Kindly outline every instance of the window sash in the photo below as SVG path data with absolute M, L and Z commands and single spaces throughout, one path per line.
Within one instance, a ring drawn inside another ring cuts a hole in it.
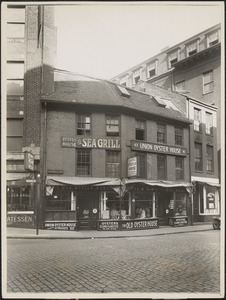
M 158 155 L 157 158 L 157 165 L 158 179 L 166 179 L 166 158 L 167 157 Z
M 166 143 L 166 125 L 162 124 L 157 124 L 157 142 L 162 143 Z
M 175 144 L 177 145 L 181 145 L 182 147 L 183 143 L 183 129 L 179 128 L 175 128 Z
M 213 75 L 213 71 L 209 71 L 211 72 L 204 73 L 203 76 L 203 91 L 204 95 L 206 93 L 212 92 L 214 89 Z
M 210 113 L 206 112 L 206 133 L 208 134 L 212 134 L 213 132 L 213 115 Z
M 78 115 L 77 118 L 77 134 L 80 135 L 88 135 L 90 134 L 91 126 L 91 120 L 90 115 Z
M 198 171 L 202 171 L 202 145 L 198 143 L 195 143 L 195 170 Z
M 106 168 L 107 176 L 110 177 L 120 177 L 120 152 L 114 151 L 106 151 Z
M 119 134 L 119 117 L 113 116 L 107 116 L 106 119 L 106 132 L 108 136 L 118 136 Z
M 90 169 L 91 163 L 91 154 L 90 150 L 84 150 L 78 149 L 77 152 L 77 175 L 91 175 Z
M 183 162 L 183 158 L 175 158 L 175 164 L 176 176 L 176 180 L 184 179 L 184 173 L 183 169 L 184 171 Z

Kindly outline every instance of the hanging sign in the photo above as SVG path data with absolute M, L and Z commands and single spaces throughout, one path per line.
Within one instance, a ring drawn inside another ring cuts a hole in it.
M 34 171 L 34 156 L 31 152 L 27 151 L 25 151 L 24 154 L 24 168 L 25 170 Z
M 138 174 L 138 162 L 137 157 L 130 157 L 132 158 L 128 158 L 128 177 L 130 177 L 137 176 Z

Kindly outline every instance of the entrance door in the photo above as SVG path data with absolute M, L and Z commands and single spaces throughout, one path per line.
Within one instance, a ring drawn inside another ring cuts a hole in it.
M 92 192 L 86 191 L 78 191 L 77 194 L 77 206 L 78 222 L 79 230 L 85 229 L 89 230 L 93 229 L 97 229 L 98 212 L 98 208 L 99 192 L 93 191 Z
M 168 214 L 170 213 L 169 206 L 170 200 L 173 199 L 173 192 L 162 192 L 157 194 L 158 196 L 158 209 L 159 225 L 168 225 L 168 219 L 170 215 Z

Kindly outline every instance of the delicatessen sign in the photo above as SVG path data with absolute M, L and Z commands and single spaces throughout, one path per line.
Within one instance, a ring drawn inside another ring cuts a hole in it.
M 110 149 L 118 149 L 118 151 L 121 147 L 120 143 L 120 139 L 114 138 L 88 138 L 80 137 L 82 138 L 68 137 L 61 137 L 61 147 L 70 148 L 91 148 Z
M 131 144 L 131 146 L 132 150 L 148 152 L 162 153 L 164 154 L 173 155 L 186 156 L 187 154 L 187 149 L 182 147 L 173 146 L 167 145 L 163 145 L 146 142 L 134 141 L 132 139 Z

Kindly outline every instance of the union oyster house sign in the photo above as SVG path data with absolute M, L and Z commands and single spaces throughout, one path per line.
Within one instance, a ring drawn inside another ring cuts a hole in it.
M 68 148 L 94 148 L 107 149 L 111 149 L 120 150 L 121 146 L 120 143 L 120 139 L 114 138 L 86 138 L 80 137 L 82 138 L 68 137 L 61 137 L 61 147 Z

